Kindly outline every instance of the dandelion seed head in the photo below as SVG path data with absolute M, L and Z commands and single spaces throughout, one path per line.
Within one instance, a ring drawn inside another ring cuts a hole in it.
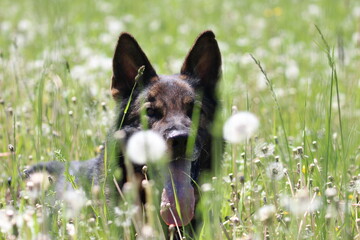
M 267 157 L 274 155 L 275 147 L 275 145 L 271 143 L 262 142 L 258 144 L 257 144 L 255 148 L 255 155 L 260 158 Z
M 11 219 L 8 215 L 7 213 L 9 209 L 0 209 L 0 229 L 2 233 L 6 233 L 12 230 L 12 226 Z
M 358 180 L 356 180 L 355 183 L 355 189 L 359 195 L 360 193 L 360 179 Z
M 48 188 L 50 184 L 49 179 L 49 175 L 43 172 L 35 172 L 30 175 L 28 181 L 27 180 L 27 185 L 29 188 L 32 187 L 38 190 L 42 189 L 46 189 Z
M 128 156 L 132 162 L 139 165 L 143 165 L 148 162 L 155 162 L 159 160 L 164 157 L 166 153 L 167 147 L 166 143 L 162 136 L 155 132 L 151 130 L 141 131 L 136 133 L 130 138 L 126 148 Z
M 353 9 L 353 13 L 354 17 L 360 17 L 360 6 L 358 6 Z
M 322 10 L 321 12 L 321 8 L 318 5 L 314 4 L 310 4 L 308 7 L 308 13 L 312 16 L 321 16 Z
M 10 151 L 10 152 L 14 152 L 15 150 L 14 146 L 11 144 L 10 145 L 9 143 L 8 148 Z
M 358 192 L 356 193 L 360 194 L 360 179 L 353 181 L 350 182 L 349 187 L 349 191 L 354 192 Z
M 70 218 L 76 216 L 85 205 L 86 205 L 87 201 L 86 195 L 84 191 L 82 189 L 78 189 L 76 190 L 71 190 L 65 191 L 62 198 L 67 208 L 66 209 L 66 216 Z
M 326 217 L 326 219 L 335 218 L 337 215 L 337 211 L 335 207 L 336 206 L 330 205 L 328 205 L 326 211 L 325 219 Z
M 70 223 L 67 223 L 66 226 L 66 230 L 69 236 L 73 236 L 71 237 L 75 236 L 76 233 L 74 224 Z
M 308 190 L 304 189 L 299 189 L 301 190 L 298 190 L 294 197 L 292 197 L 282 196 L 280 199 L 280 203 L 284 208 L 288 210 L 292 213 L 299 216 L 304 214 L 306 212 L 311 213 L 317 210 L 321 207 L 321 202 L 320 198 L 316 197 L 312 198 L 309 195 L 309 194 Z
M 142 236 L 146 239 L 153 237 L 154 237 L 155 233 L 155 232 L 152 226 L 151 226 L 147 224 L 143 226 L 141 232 L 142 232 Z
M 207 192 L 212 191 L 214 190 L 211 184 L 209 183 L 203 183 L 205 184 L 201 185 L 201 189 L 203 192 Z
M 238 112 L 229 118 L 225 123 L 223 129 L 224 139 L 231 143 L 239 143 L 249 139 L 255 133 L 259 126 L 259 121 L 257 117 L 253 114 L 249 112 Z
M 126 227 L 130 227 L 132 223 L 131 220 L 134 215 L 139 212 L 139 207 L 137 206 L 127 205 L 127 204 L 121 207 L 116 207 L 114 208 L 115 218 L 115 225 L 118 226 Z
M 236 225 L 238 225 L 240 222 L 239 218 L 236 216 L 232 216 L 229 220 Z
M 285 71 L 285 75 L 288 79 L 293 80 L 298 78 L 299 76 L 299 69 L 297 63 L 294 61 L 290 61 L 286 67 Z
M 332 187 L 328 188 L 325 190 L 325 193 L 326 197 L 331 198 L 335 197 L 337 195 L 337 191 L 336 188 Z
M 258 210 L 255 215 L 255 219 L 261 222 L 267 222 L 271 220 L 274 216 L 276 212 L 276 209 L 274 205 L 266 205 L 258 209 Z
M 284 168 L 282 163 L 280 162 L 273 162 L 271 163 L 270 163 L 266 170 L 267 176 L 273 180 L 279 180 L 283 178 L 284 174 Z

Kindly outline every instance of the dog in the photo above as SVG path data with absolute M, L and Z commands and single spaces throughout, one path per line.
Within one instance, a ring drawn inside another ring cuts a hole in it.
M 142 125 L 141 112 L 145 108 L 147 128 L 160 134 L 166 142 L 171 154 L 168 166 L 170 173 L 165 179 L 161 199 L 161 205 L 166 207 L 161 208 L 160 213 L 162 219 L 168 225 L 186 226 L 194 217 L 197 191 L 194 184 L 198 179 L 200 172 L 210 170 L 212 165 L 211 148 L 213 139 L 211 129 L 218 103 L 216 95 L 216 87 L 221 77 L 221 54 L 214 33 L 210 31 L 205 31 L 199 35 L 186 57 L 179 74 L 169 75 L 158 75 L 145 54 L 133 36 L 128 33 L 122 33 L 118 40 L 113 59 L 113 73 L 111 85 L 111 94 L 116 103 L 116 121 L 109 134 L 109 139 L 113 139 L 114 133 L 120 131 L 124 134 L 125 143 L 135 133 L 143 129 Z M 66 189 L 72 187 L 63 175 L 67 172 L 75 177 L 79 183 L 78 179 L 84 179 L 94 185 L 102 184 L 104 177 L 104 152 L 95 158 L 85 161 L 74 161 L 67 164 L 57 161 L 38 163 L 25 171 L 27 178 L 37 171 L 44 170 L 56 177 L 55 188 L 59 194 Z M 119 187 L 123 186 L 129 177 L 125 167 L 124 154 L 121 149 L 115 147 L 115 151 L 110 160 L 123 170 L 122 178 L 118 182 Z M 191 134 L 196 134 L 193 149 L 189 157 L 186 151 L 187 143 Z M 142 166 L 134 164 L 135 174 L 141 174 Z M 193 112 L 196 107 L 199 108 L 197 122 L 193 119 Z M 143 66 L 142 76 L 135 83 L 139 68 Z M 195 133 L 191 131 L 193 124 L 198 126 Z M 181 212 L 177 211 L 176 203 L 178 206 Z

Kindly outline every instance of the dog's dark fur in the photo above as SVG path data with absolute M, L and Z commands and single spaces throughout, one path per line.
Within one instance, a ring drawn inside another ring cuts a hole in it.
M 165 208 L 161 212 L 162 217 L 167 224 L 187 225 L 193 217 L 195 200 L 192 180 L 197 181 L 199 174 L 202 170 L 211 168 L 211 150 L 212 138 L 210 132 L 217 104 L 215 89 L 221 74 L 221 56 L 215 36 L 212 31 L 206 31 L 199 36 L 186 58 L 179 74 L 163 76 L 157 74 L 144 53 L 134 38 L 129 33 L 122 33 L 119 38 L 113 60 L 113 74 L 111 88 L 112 95 L 117 103 L 117 119 L 113 128 L 110 132 L 110 139 L 116 131 L 121 130 L 125 135 L 125 142 L 130 138 L 132 134 L 142 129 L 140 116 L 142 109 L 146 109 L 147 127 L 163 136 L 171 153 L 171 160 L 168 166 L 172 176 L 165 176 L 165 180 L 161 203 L 167 204 L 176 213 L 174 194 L 174 188 L 178 196 L 181 208 L 186 209 L 180 213 L 182 217 L 176 216 L 176 222 L 170 219 L 169 213 Z M 80 179 L 84 178 L 93 184 L 102 183 L 104 166 L 104 157 L 102 153 L 96 158 L 85 161 L 75 161 L 70 163 L 69 173 Z M 62 175 L 65 168 L 62 162 L 55 162 L 40 163 L 27 170 L 25 174 L 30 175 L 35 172 L 44 169 L 51 174 L 57 176 L 56 189 L 60 193 L 71 186 Z M 195 144 L 192 156 L 186 156 L 185 151 L 192 124 L 192 114 L 195 105 L 200 107 L 200 115 Z M 113 159 L 123 171 L 123 177 L 119 182 L 120 187 L 124 184 L 128 176 L 125 170 L 124 161 L 121 151 L 117 150 Z M 133 93 L 129 110 L 125 116 L 121 127 L 125 107 L 129 100 L 138 70 L 142 66 L 146 67 Z M 142 166 L 134 165 L 135 172 L 141 173 Z

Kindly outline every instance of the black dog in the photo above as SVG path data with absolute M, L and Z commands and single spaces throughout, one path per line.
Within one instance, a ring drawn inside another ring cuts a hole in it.
M 117 103 L 117 120 L 109 135 L 112 136 L 115 132 L 121 130 L 124 134 L 125 143 L 132 134 L 141 130 L 141 109 L 146 109 L 147 128 L 159 133 L 165 140 L 171 153 L 171 160 L 168 166 L 171 174 L 164 183 L 161 204 L 166 207 L 161 209 L 160 214 L 165 223 L 169 225 L 174 224 L 180 226 L 185 226 L 193 219 L 195 207 L 195 195 L 192 181 L 197 181 L 199 174 L 202 170 L 211 168 L 212 137 L 209 130 L 214 119 L 217 103 L 215 89 L 221 74 L 221 57 L 218 45 L 213 32 L 207 30 L 199 36 L 186 58 L 179 74 L 162 76 L 157 74 L 135 39 L 129 33 L 122 33 L 119 38 L 113 60 L 113 74 L 111 88 L 112 95 Z M 66 170 L 77 179 L 85 179 L 93 185 L 100 184 L 103 180 L 104 172 L 104 153 L 95 158 L 85 161 L 74 161 L 67 166 L 63 163 L 54 161 L 35 165 L 26 171 L 27 177 L 38 170 L 45 170 L 56 177 L 56 190 L 60 193 L 71 186 L 62 175 Z M 122 152 L 118 149 L 112 157 L 111 161 L 115 162 L 123 171 L 123 177 L 119 182 L 120 187 L 126 182 L 128 175 L 126 171 Z M 198 124 L 193 151 L 190 157 L 186 154 L 187 142 L 191 133 L 192 124 Z M 135 88 L 134 89 L 135 79 L 141 66 L 145 67 L 144 71 Z M 199 107 L 197 122 L 193 122 L 192 115 L 197 105 Z M 141 173 L 142 166 L 134 165 L 135 173 Z M 180 213 L 176 209 L 175 190 L 177 196 Z M 130 100 L 130 106 L 128 112 L 123 112 Z

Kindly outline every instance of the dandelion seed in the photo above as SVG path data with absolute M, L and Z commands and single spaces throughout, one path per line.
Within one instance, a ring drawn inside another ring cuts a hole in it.
M 142 231 L 142 236 L 146 239 L 153 237 L 154 237 L 155 233 L 155 232 L 152 226 L 148 225 L 144 225 L 142 228 L 141 233 Z
M 77 215 L 84 206 L 86 205 L 87 201 L 86 195 L 84 191 L 82 190 L 67 190 L 63 195 L 63 200 L 65 204 L 67 207 L 66 216 L 69 218 L 77 216 Z
M 290 61 L 286 67 L 285 71 L 285 75 L 288 79 L 293 80 L 298 78 L 300 70 L 299 72 L 299 69 L 297 63 L 294 61 Z
M 142 173 L 143 175 L 147 175 L 148 169 L 148 168 L 145 164 L 142 168 Z
M 12 225 L 9 220 L 7 216 L 4 213 L 4 211 L 0 210 L 0 229 L 2 233 L 6 233 L 10 231 L 12 229 Z
M 33 200 L 37 199 L 40 196 L 42 189 L 47 189 L 48 185 L 49 187 L 49 182 L 47 174 L 44 174 L 40 172 L 38 172 L 30 175 L 30 176 L 26 183 L 26 191 L 23 193 L 22 194 L 25 199 L 29 199 L 29 198 Z
M 321 200 L 317 197 L 310 198 L 308 190 L 304 189 L 299 189 L 301 190 L 298 190 L 294 197 L 290 198 L 285 196 L 280 199 L 280 203 L 283 207 L 291 212 L 296 215 L 302 215 L 306 212 L 311 213 L 315 211 L 320 208 L 321 204 Z
M 101 104 L 103 111 L 107 111 L 106 103 L 105 102 L 101 102 Z
M 255 215 L 255 219 L 260 221 L 261 222 L 270 223 L 272 219 L 275 215 L 276 211 L 276 209 L 274 205 L 265 205 L 258 210 Z
M 279 140 L 277 136 L 275 136 L 273 137 L 275 144 L 278 144 L 279 142 Z
M 303 153 L 303 147 L 299 146 L 298 148 L 297 146 L 297 154 L 302 155 Z
M 337 216 L 337 211 L 335 207 L 336 206 L 330 205 L 328 205 L 326 211 L 325 218 L 328 219 L 333 218 Z
M 313 141 L 312 144 L 313 150 L 316 151 L 318 147 L 317 146 L 317 141 Z
M 73 236 L 71 237 L 75 236 L 76 233 L 74 224 L 70 223 L 67 223 L 66 226 L 66 230 L 69 236 Z
M 353 16 L 359 18 L 360 16 L 360 6 L 358 6 L 354 8 L 352 14 L 353 12 Z
M 271 143 L 267 143 L 263 142 L 256 145 L 255 150 L 255 155 L 260 158 L 272 156 L 274 153 L 275 149 L 275 145 Z
M 259 168 L 261 164 L 261 160 L 258 158 L 257 158 L 252 161 L 256 164 L 254 165 L 257 165 Z
M 205 184 L 201 185 L 201 188 L 202 192 L 206 192 L 213 191 L 214 190 L 211 184 L 209 183 L 203 183 Z
M 259 121 L 257 117 L 253 114 L 249 112 L 238 112 L 229 118 L 225 123 L 223 129 L 224 138 L 231 143 L 239 143 L 249 139 L 255 133 L 258 128 L 259 124 Z
M 15 150 L 14 146 L 11 144 L 10 145 L 9 143 L 8 148 L 10 152 L 14 152 Z
M 309 172 L 312 173 L 314 172 L 315 164 L 313 163 L 312 162 L 309 166 Z
M 13 108 L 11 107 L 9 107 L 8 106 L 7 111 L 11 117 L 13 114 Z
M 129 140 L 127 147 L 127 154 L 131 161 L 136 164 L 142 165 L 148 162 L 154 162 L 164 157 L 166 152 L 167 148 L 166 144 L 163 138 L 157 133 L 148 129 L 147 131 L 141 131 L 134 134 Z
M 360 179 L 353 181 L 350 182 L 349 187 L 349 191 L 354 192 L 358 192 L 356 193 L 360 194 Z
M 326 184 L 328 188 L 329 186 L 329 188 L 333 187 L 333 183 L 332 182 L 328 182 Z
M 337 191 L 336 188 L 332 187 L 328 188 L 325 190 L 325 196 L 328 198 L 332 198 L 336 196 L 337 195 Z
M 238 108 L 236 106 L 232 106 L 232 114 L 236 114 L 238 112 Z
M 302 156 L 298 153 L 298 149 L 297 148 L 293 148 L 292 151 L 294 159 L 300 159 L 301 157 Z
M 280 162 L 273 162 L 271 163 L 270 163 L 266 170 L 266 172 L 269 178 L 271 178 L 273 180 L 279 180 L 283 178 L 284 174 L 284 168 L 282 163 Z
M 131 222 L 132 217 L 137 213 L 139 212 L 139 207 L 137 206 L 130 206 L 126 205 L 125 204 L 124 209 L 117 207 L 114 208 L 115 217 L 115 221 L 114 221 L 116 226 L 126 227 L 130 227 L 132 223 Z
M 236 216 L 232 216 L 229 220 L 236 225 L 238 225 L 240 222 L 239 218 Z
M 314 4 L 310 4 L 308 7 L 308 11 L 306 11 L 310 14 L 308 15 L 315 16 L 321 16 L 322 10 L 321 12 L 321 8 L 318 5 Z
M 33 187 L 33 188 L 28 190 L 32 190 L 41 191 L 41 189 L 46 189 L 49 187 L 49 183 L 50 183 L 48 179 L 49 175 L 42 172 L 36 172 L 30 175 L 28 180 L 27 185 L 27 187 L 29 183 L 31 187 L 32 185 Z

